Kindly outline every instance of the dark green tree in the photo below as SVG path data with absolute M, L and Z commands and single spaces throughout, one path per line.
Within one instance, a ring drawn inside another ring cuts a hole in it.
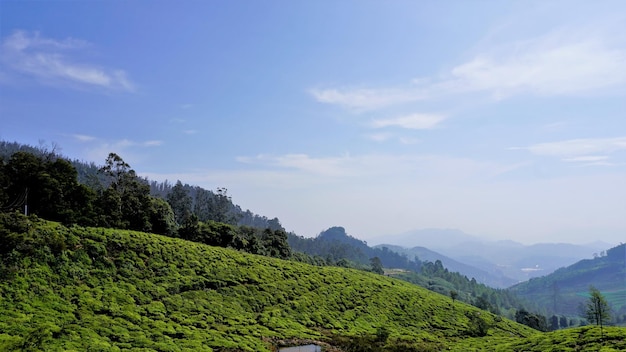
M 609 306 L 605 298 L 598 289 L 597 290 L 594 286 L 590 286 L 589 291 L 590 296 L 588 301 L 587 301 L 585 314 L 587 319 L 590 323 L 595 324 L 599 326 L 601 330 L 601 337 L 603 338 L 603 324 L 609 322 L 611 318 Z
M 273 257 L 285 259 L 289 258 L 291 255 L 291 249 L 288 243 L 288 238 L 287 233 L 283 230 L 277 230 L 273 231 L 268 228 L 263 231 L 262 237 L 262 242 L 264 247 L 266 251 L 266 255 Z
M 125 161 L 118 155 L 114 153 L 110 153 L 105 162 L 105 166 L 99 170 L 107 177 L 108 187 L 101 195 L 100 210 L 106 220 L 105 225 L 141 231 L 151 231 L 150 214 L 152 205 L 151 201 L 149 184 L 144 180 L 140 179 Z
M 200 239 L 200 223 L 197 216 L 195 214 L 191 214 L 184 219 L 181 225 L 178 230 L 178 236 L 183 239 L 191 241 L 201 242 Z
M 555 315 L 553 315 L 550 319 L 550 330 L 554 331 L 559 329 L 559 318 Z
M 482 317 L 480 312 L 467 312 L 466 315 L 469 320 L 469 324 L 468 335 L 475 337 L 479 337 L 486 336 L 489 328 L 489 324 Z
M 183 185 L 179 179 L 167 196 L 167 201 L 171 207 L 174 213 L 176 223 L 180 225 L 183 223 L 184 219 L 190 215 L 192 211 L 192 200 L 187 189 Z
M 567 328 L 568 326 L 568 322 L 567 317 L 563 316 L 561 316 L 559 320 L 560 329 L 561 328 Z
M 193 202 L 193 213 L 197 216 L 200 221 L 207 221 L 212 219 L 211 214 L 214 194 L 212 192 L 199 187 L 196 188 L 195 197 Z
M 519 309 L 515 315 L 515 319 L 518 323 L 523 324 L 532 328 L 536 330 L 543 331 L 548 331 L 548 328 L 546 320 L 544 316 L 526 311 L 525 309 Z
M 152 226 L 152 232 L 168 236 L 172 236 L 176 234 L 177 225 L 175 220 L 174 213 L 171 208 L 169 204 L 164 200 L 160 198 L 152 197 L 151 201 L 150 222 Z
M 6 164 L 2 163 L 2 196 L 3 201 L 0 207 L 5 211 L 18 210 L 24 213 L 34 214 L 47 219 L 67 223 L 77 223 L 91 225 L 93 194 L 89 189 L 78 183 L 76 169 L 65 159 L 51 157 L 44 159 L 31 153 L 19 151 L 13 154 Z
M 114 228 L 124 228 L 126 227 L 122 219 L 122 200 L 120 194 L 112 188 L 107 188 L 99 195 L 96 201 L 98 217 L 97 222 L 98 226 Z
M 379 257 L 373 257 L 371 258 L 370 259 L 371 271 L 373 272 L 381 275 L 384 274 L 383 264 L 382 263 Z
M 458 292 L 454 290 L 450 290 L 450 296 L 453 302 L 454 303 L 458 296 Z
M 123 193 L 124 180 L 128 177 L 128 174 L 131 169 L 129 164 L 124 161 L 120 156 L 115 153 L 110 153 L 105 161 L 105 165 L 99 170 L 110 179 L 108 179 L 109 184 L 113 189 L 119 191 L 117 192 Z
M 232 203 L 231 198 L 228 194 L 228 190 L 225 188 L 218 188 L 215 194 L 214 193 L 213 201 L 210 208 L 211 220 L 215 221 L 229 224 L 233 224 L 233 225 L 237 223 L 237 218 L 231 211 Z

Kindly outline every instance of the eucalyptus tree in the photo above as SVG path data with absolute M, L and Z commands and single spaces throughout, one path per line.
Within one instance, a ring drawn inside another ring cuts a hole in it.
M 588 321 L 595 324 L 599 326 L 601 330 L 601 335 L 603 339 L 603 327 L 604 323 L 608 323 L 611 319 L 610 308 L 605 298 L 598 289 L 593 286 L 590 286 L 589 291 L 590 296 L 587 302 L 586 307 L 586 317 Z

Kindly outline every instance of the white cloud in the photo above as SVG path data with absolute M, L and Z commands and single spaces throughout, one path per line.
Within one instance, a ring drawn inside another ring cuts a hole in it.
M 439 83 L 439 87 L 450 92 L 479 91 L 487 91 L 500 98 L 523 92 L 527 92 L 542 95 L 568 95 L 591 92 L 605 88 L 626 84 L 626 50 L 622 48 L 614 48 L 601 36 L 587 36 L 576 31 L 562 31 L 552 32 L 538 38 L 513 43 L 494 48 L 491 52 L 481 53 L 468 62 L 458 65 L 451 70 L 449 79 Z
M 337 88 L 332 88 L 328 89 L 311 89 L 310 92 L 318 102 L 338 105 L 356 111 L 361 111 L 374 110 L 392 105 L 400 104 L 425 99 L 426 95 L 418 90 L 414 89 L 403 89 L 399 88 L 387 89 L 366 89 L 362 88 L 354 89 L 347 88 L 343 89 Z
M 134 86 L 123 70 L 106 68 L 91 63 L 77 62 L 66 54 L 66 52 L 83 48 L 89 45 L 87 42 L 70 38 L 62 40 L 57 40 L 43 37 L 37 32 L 31 33 L 24 31 L 17 31 L 5 38 L 2 44 L 2 61 L 5 66 L 16 72 L 30 76 L 48 84 L 59 85 L 77 85 L 83 87 L 99 87 L 109 89 L 127 91 L 134 91 Z
M 142 142 L 141 145 L 145 147 L 150 147 L 159 146 L 163 144 L 163 141 L 159 140 L 150 140 L 148 141 Z
M 306 154 L 288 154 L 280 156 L 264 155 L 259 155 L 255 157 L 238 157 L 236 160 L 243 163 L 290 169 L 318 175 L 331 176 L 336 176 L 345 175 L 349 167 L 353 160 L 349 155 L 338 157 L 314 158 Z
M 626 137 L 617 137 L 613 138 L 599 138 L 577 139 L 534 144 L 527 147 L 514 147 L 508 149 L 515 150 L 526 150 L 538 156 L 552 157 L 559 158 L 561 161 L 585 167 L 590 166 L 615 166 L 623 164 L 611 160 L 612 156 L 617 152 L 626 150 Z
M 593 154 L 601 153 L 606 154 L 621 150 L 626 150 L 626 137 L 618 137 L 614 138 L 600 138 L 576 139 L 553 142 L 535 144 L 527 147 L 515 148 L 511 149 L 525 149 L 536 155 L 545 156 L 559 157 L 567 159 L 571 161 L 577 157 L 598 158 Z M 583 158 L 579 161 L 591 161 Z
M 433 155 L 403 155 L 381 154 L 366 154 L 355 156 L 347 154 L 341 156 L 315 157 L 305 154 L 288 154 L 279 156 L 267 155 L 259 155 L 255 157 L 237 157 L 238 162 L 258 166 L 276 171 L 283 171 L 313 182 L 320 182 L 320 176 L 325 176 L 324 182 L 346 181 L 352 182 L 353 178 L 377 180 L 401 177 L 411 179 L 433 179 L 440 180 L 447 179 L 456 181 L 474 179 L 490 179 L 527 165 L 526 163 L 511 165 L 479 161 L 467 158 L 461 158 Z
M 566 95 L 597 94 L 608 88 L 621 94 L 626 83 L 626 50 L 621 43 L 610 42 L 617 40 L 615 34 L 598 31 L 587 33 L 580 30 L 562 29 L 550 32 L 535 38 L 502 44 L 497 44 L 475 55 L 469 60 L 455 66 L 438 77 L 426 77 L 409 80 L 412 84 L 400 87 L 341 88 L 312 89 L 310 92 L 316 100 L 322 103 L 333 104 L 359 112 L 378 109 L 421 100 L 426 100 L 476 92 L 488 93 L 494 97 L 501 99 L 517 94 L 529 93 L 543 96 Z
M 609 156 L 604 155 L 602 156 L 581 156 L 568 158 L 564 158 L 563 161 L 568 162 L 588 162 L 592 163 L 601 162 L 605 161 L 609 159 Z
M 366 135 L 366 138 L 376 142 L 384 142 L 394 137 L 395 136 L 391 133 L 383 132 L 381 133 L 375 133 Z
M 393 118 L 373 120 L 371 124 L 372 128 L 397 127 L 419 130 L 422 129 L 432 129 L 447 117 L 435 114 L 422 114 L 417 113 L 409 115 Z
M 84 142 L 88 142 L 92 141 L 96 139 L 96 137 L 87 135 L 79 134 L 73 134 L 72 136 L 79 141 Z
M 139 141 L 126 139 L 114 140 L 107 140 L 93 136 L 78 134 L 73 134 L 72 137 L 80 142 L 81 142 L 80 150 L 81 156 L 87 160 L 95 160 L 102 161 L 112 152 L 121 156 L 128 162 L 135 162 L 141 159 L 140 150 L 146 148 L 154 148 L 162 145 L 164 141 L 158 140 L 153 140 Z
M 400 143 L 404 144 L 405 145 L 410 145 L 419 143 L 420 141 L 419 139 L 410 137 L 400 137 L 399 139 Z

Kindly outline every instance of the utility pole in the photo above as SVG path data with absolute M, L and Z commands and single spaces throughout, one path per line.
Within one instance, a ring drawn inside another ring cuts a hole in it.
M 28 186 L 25 190 L 24 211 L 24 215 L 28 216 Z

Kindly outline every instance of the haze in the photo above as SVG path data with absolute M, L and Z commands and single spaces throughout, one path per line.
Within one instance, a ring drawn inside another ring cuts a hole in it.
M 209 189 L 226 186 L 235 203 L 258 214 L 279 218 L 287 230 L 311 237 L 331 226 L 344 226 L 350 235 L 366 240 L 422 228 L 453 228 L 491 239 L 509 239 L 521 242 L 620 243 L 626 231 L 626 4 L 622 1 L 427 2 L 407 1 L 272 1 L 184 2 L 162 1 L 105 2 L 59 1 L 0 1 L 0 139 L 36 145 L 40 143 L 57 144 L 68 157 L 102 164 L 110 151 L 121 155 L 139 174 L 154 180 L 182 181 Z

